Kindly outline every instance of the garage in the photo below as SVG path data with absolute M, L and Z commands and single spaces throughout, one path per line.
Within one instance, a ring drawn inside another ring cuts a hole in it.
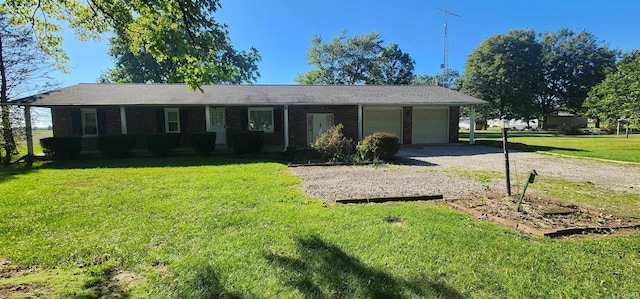
M 448 108 L 415 108 L 414 106 L 412 118 L 412 144 L 429 144 L 448 143 Z
M 377 108 L 364 108 L 364 135 L 365 137 L 375 132 L 390 132 L 396 134 L 402 141 L 402 107 Z

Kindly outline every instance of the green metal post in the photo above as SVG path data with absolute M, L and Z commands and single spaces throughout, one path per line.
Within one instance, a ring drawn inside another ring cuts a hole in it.
M 529 183 L 533 183 L 535 178 L 536 175 L 537 177 L 537 173 L 534 169 L 532 172 L 530 172 L 528 179 L 525 184 L 523 191 L 519 199 L 516 210 L 518 213 L 520 210 L 520 206 L 522 202 L 525 195 L 525 193 Z

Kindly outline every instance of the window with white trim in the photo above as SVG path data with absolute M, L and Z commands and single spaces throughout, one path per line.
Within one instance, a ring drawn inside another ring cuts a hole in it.
M 82 129 L 83 136 L 94 136 L 98 135 L 98 126 L 97 113 L 95 108 L 87 108 L 85 109 L 81 109 Z
M 165 131 L 168 133 L 180 133 L 180 117 L 179 108 L 166 108 L 164 109 L 165 115 Z
M 254 131 L 274 132 L 274 117 L 273 108 L 248 108 L 248 126 L 249 130 Z

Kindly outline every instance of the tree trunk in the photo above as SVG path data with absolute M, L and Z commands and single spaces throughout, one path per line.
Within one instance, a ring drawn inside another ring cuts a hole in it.
M 12 156 L 16 150 L 16 146 L 12 129 L 12 124 L 10 118 L 10 109 L 6 104 L 8 103 L 6 70 L 4 62 L 2 33 L 0 35 L 0 78 L 1 82 L 0 89 L 1 119 L 2 130 L 3 146 L 6 154 L 2 158 L 2 163 L 4 167 L 8 167 L 10 165 Z

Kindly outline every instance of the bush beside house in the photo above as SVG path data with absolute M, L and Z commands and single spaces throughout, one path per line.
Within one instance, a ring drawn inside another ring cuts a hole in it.
M 192 133 L 190 135 L 191 144 L 194 151 L 201 155 L 207 155 L 215 150 L 216 143 L 216 139 L 217 135 L 216 132 L 198 132 Z
M 400 141 L 398 136 L 392 133 L 384 132 L 376 132 L 364 138 L 357 148 L 360 155 L 361 159 L 370 161 L 387 160 L 391 159 L 401 148 Z
M 233 152 L 236 154 L 246 154 L 257 153 L 262 151 L 264 147 L 264 131 L 241 131 L 235 132 L 232 136 L 232 142 Z
M 312 147 L 315 148 L 324 159 L 333 162 L 351 162 L 353 159 L 353 155 L 355 152 L 355 145 L 352 139 L 345 137 L 342 132 L 343 124 L 339 124 L 329 129 L 324 133 L 318 136 L 316 140 L 313 142 Z
M 147 135 L 147 147 L 150 152 L 155 155 L 160 157 L 168 155 L 169 152 L 177 147 L 180 141 L 181 134 L 177 133 L 160 133 L 156 134 Z
M 136 135 L 102 135 L 97 137 L 97 145 L 99 150 L 101 154 L 109 158 L 120 158 L 128 156 L 129 152 L 135 148 L 136 142 Z
M 82 148 L 82 137 L 76 136 L 66 136 L 62 137 L 51 137 L 40 139 L 40 143 L 42 147 L 44 154 L 48 157 L 55 160 L 65 160 L 72 159 L 78 156 Z

